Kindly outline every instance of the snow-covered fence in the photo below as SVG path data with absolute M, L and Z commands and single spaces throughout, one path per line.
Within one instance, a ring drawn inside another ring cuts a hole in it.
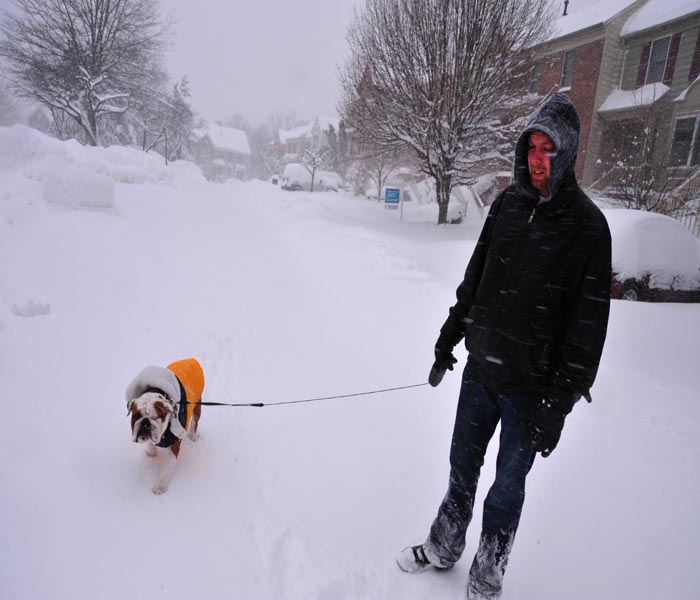
M 589 194 L 609 199 L 615 204 L 634 209 L 650 211 L 668 215 L 680 221 L 696 236 L 700 238 L 700 168 L 688 175 L 686 172 L 680 174 L 663 167 L 654 170 L 646 166 L 637 166 L 617 165 L 609 170 L 600 178 L 586 189 Z
M 689 209 L 685 209 L 675 217 L 688 228 L 696 237 L 700 237 L 700 218 L 696 210 Z
M 586 188 L 586 192 L 613 198 L 620 198 L 620 188 L 623 187 L 629 175 L 629 167 L 614 166 L 603 174 L 598 180 Z

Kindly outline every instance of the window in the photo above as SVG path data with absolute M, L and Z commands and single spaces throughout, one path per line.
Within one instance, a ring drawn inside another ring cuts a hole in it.
M 645 83 L 647 84 L 652 83 L 662 82 L 666 65 L 671 40 L 670 36 L 652 41 Z
M 541 61 L 535 61 L 532 66 L 530 71 L 529 90 L 530 93 L 537 93 L 540 78 L 541 66 Z
M 567 89 L 571 88 L 573 77 L 574 66 L 576 55 L 576 50 L 575 49 L 566 52 L 563 63 L 559 88 L 562 89 Z
M 700 115 L 695 117 L 683 118 L 677 119 L 672 144 L 669 162 L 670 166 L 685 166 L 690 165 L 694 166 L 700 164 Z

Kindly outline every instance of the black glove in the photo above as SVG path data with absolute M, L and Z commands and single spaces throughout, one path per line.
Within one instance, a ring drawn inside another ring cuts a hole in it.
M 447 370 L 453 370 L 453 366 L 457 361 L 452 352 L 455 346 L 464 338 L 461 330 L 449 317 L 441 329 L 441 332 L 435 346 L 435 361 L 430 372 L 428 381 L 432 387 L 438 386 Z
M 574 393 L 555 385 L 550 391 L 550 397 L 541 400 L 530 415 L 527 431 L 526 443 L 537 452 L 541 452 L 543 457 L 548 457 L 555 449 L 559 441 L 566 417 L 572 410 L 574 405 L 580 398 L 580 394 Z
M 537 452 L 541 452 L 543 457 L 548 457 L 555 449 L 559 441 L 566 417 L 566 413 L 559 409 L 555 402 L 547 399 L 542 399 L 531 415 L 528 424 L 526 436 L 526 443 Z

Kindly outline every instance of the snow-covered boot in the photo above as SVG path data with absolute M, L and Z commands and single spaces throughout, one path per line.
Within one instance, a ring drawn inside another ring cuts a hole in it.
M 396 559 L 398 565 L 401 570 L 407 573 L 418 573 L 436 566 L 430 561 L 426 555 L 424 545 L 422 544 L 403 549 Z

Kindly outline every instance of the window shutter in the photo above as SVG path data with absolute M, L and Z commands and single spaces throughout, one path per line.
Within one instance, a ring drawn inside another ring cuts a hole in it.
M 672 36 L 664 74 L 663 83 L 670 86 L 673 80 L 678 52 L 681 39 L 682 33 L 677 33 Z
M 646 75 L 649 59 L 651 46 L 651 42 L 649 42 L 643 46 L 638 72 L 636 87 L 638 88 L 644 85 L 645 81 Z
M 690 82 L 694 81 L 700 74 L 700 31 L 699 31 L 692 59 L 688 80 Z

